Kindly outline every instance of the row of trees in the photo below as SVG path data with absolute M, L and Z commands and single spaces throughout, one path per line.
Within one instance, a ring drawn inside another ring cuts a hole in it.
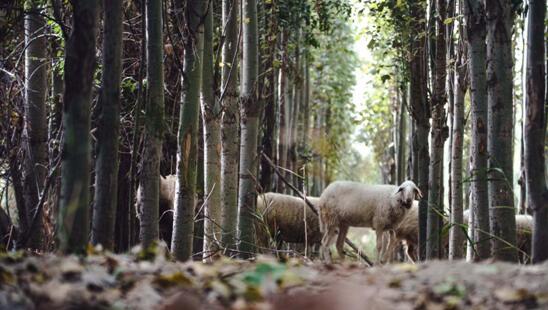
M 382 126 L 376 131 L 384 136 L 374 147 L 378 158 L 383 158 L 386 142 L 395 141 L 395 146 L 388 157 L 395 167 L 386 170 L 394 175 L 389 180 L 400 181 L 402 172 L 417 182 L 425 196 L 420 202 L 420 255 L 422 259 L 441 258 L 443 254 L 440 235 L 444 234 L 444 218 L 449 220 L 449 258 L 459 259 L 464 256 L 461 245 L 465 240 L 467 223 L 463 223 L 463 207 L 468 201 L 471 210 L 470 235 L 472 245 L 470 253 L 473 259 L 481 260 L 491 257 L 507 261 L 517 261 L 515 207 L 514 175 L 513 158 L 515 120 L 520 98 L 513 93 L 524 94 L 524 119 L 521 151 L 523 175 L 521 200 L 527 205 L 521 212 L 533 213 L 535 220 L 533 251 L 533 262 L 540 262 L 547 258 L 545 232 L 547 197 L 545 156 L 546 152 L 545 75 L 546 58 L 545 49 L 545 20 L 546 2 L 533 0 L 517 4 L 511 1 L 464 1 L 439 0 L 399 2 L 374 1 L 366 6 L 373 16 L 374 29 L 369 34 L 369 44 L 375 51 L 377 61 L 393 64 L 376 72 L 381 84 L 390 85 L 389 94 L 395 116 L 389 126 L 395 129 L 394 134 L 382 130 Z M 515 85 L 514 76 L 519 73 L 514 60 L 519 58 L 518 46 L 522 38 L 525 42 L 523 63 L 524 83 Z M 411 112 L 410 135 L 406 136 L 405 111 Z M 470 161 L 469 170 L 463 165 L 464 151 L 468 154 Z M 448 181 L 444 183 L 444 166 L 448 167 Z M 411 147 L 406 159 L 406 139 Z M 444 191 L 448 192 L 449 200 L 444 203 Z M 390 109 L 381 115 L 390 116 Z M 443 152 L 448 140 L 448 152 Z
M 255 201 L 257 191 L 290 192 L 266 159 L 271 158 L 302 191 L 316 196 L 336 175 L 344 175 L 350 138 L 355 124 L 363 124 L 364 139 L 373 146 L 387 184 L 413 179 L 423 191 L 419 214 L 421 259 L 442 257 L 443 217 L 450 211 L 450 258 L 463 257 L 460 245 L 465 237 L 462 211 L 467 201 L 472 211 L 471 236 L 474 259 L 494 258 L 516 261 L 512 145 L 517 92 L 524 94 L 525 118 L 522 143 L 524 198 L 535 219 L 533 262 L 546 260 L 546 230 L 542 224 L 548 222 L 545 158 L 546 121 L 544 25 L 546 2 L 534 0 L 518 5 L 505 1 L 370 1 L 362 8 L 371 18 L 368 45 L 376 62 L 371 71 L 375 77 L 364 111 L 358 111 L 350 104 L 356 58 L 351 46 L 354 40 L 349 24 L 351 4 L 334 0 L 212 1 L 186 0 L 133 2 L 113 1 L 95 2 L 74 0 L 68 8 L 58 1 L 10 0 L 1 7 L 2 108 L 0 168 L 16 203 L 16 218 L 10 208 L 1 209 L 0 220 L 13 218 L 16 226 L 1 225 L 10 246 L 40 249 L 59 248 L 67 252 L 82 252 L 90 241 L 121 252 L 140 241 L 148 247 L 160 237 L 158 222 L 170 214 L 159 214 L 161 175 L 177 174 L 171 246 L 175 258 L 208 257 L 221 253 L 250 257 L 256 250 L 254 237 Z M 514 84 L 517 33 L 526 38 L 524 89 Z M 444 148 L 450 144 L 450 169 L 446 170 Z M 465 152 L 470 156 L 470 169 L 464 166 Z M 518 27 L 522 15 L 526 20 L 525 31 Z M 449 208 L 444 207 L 445 192 L 449 192 Z M 450 181 L 444 184 L 444 170 Z
M 2 5 L 2 55 L 2 118 L 8 121 L 2 124 L 1 170 L 6 181 L 4 188 L 15 196 L 17 209 L 0 209 L 14 220 L 13 234 L 5 234 L 4 242 L 11 247 L 44 250 L 58 248 L 66 252 L 84 252 L 88 242 L 121 252 L 140 241 L 146 247 L 153 245 L 160 236 L 158 222 L 171 214 L 160 214 L 158 205 L 162 203 L 161 175 L 176 174 L 177 181 L 170 248 L 175 258 L 210 257 L 219 253 L 249 257 L 256 251 L 254 231 L 256 192 L 261 191 L 289 191 L 266 160 L 271 158 L 302 191 L 318 194 L 335 173 L 351 132 L 351 90 L 355 60 L 351 46 L 354 41 L 346 18 L 350 15 L 349 3 L 336 1 L 213 1 L 191 0 L 126 2 L 122 1 L 71 1 L 71 6 L 63 6 L 60 1 L 12 1 Z

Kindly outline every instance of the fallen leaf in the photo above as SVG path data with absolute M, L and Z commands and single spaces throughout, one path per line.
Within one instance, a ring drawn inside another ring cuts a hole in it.
M 527 290 L 522 288 L 517 289 L 509 287 L 503 287 L 505 288 L 496 289 L 494 293 L 497 298 L 502 301 L 505 302 L 509 303 L 514 302 L 519 302 L 527 299 L 531 297 L 531 296 Z
M 403 264 L 398 264 L 393 267 L 394 270 L 397 271 L 402 272 L 406 272 L 413 273 L 419 270 L 418 266 L 416 264 L 402 263 Z
M 192 281 L 191 279 L 181 272 L 176 272 L 172 274 L 163 274 L 156 277 L 153 281 L 153 283 L 163 288 L 171 287 L 176 286 L 191 286 L 193 282 Z

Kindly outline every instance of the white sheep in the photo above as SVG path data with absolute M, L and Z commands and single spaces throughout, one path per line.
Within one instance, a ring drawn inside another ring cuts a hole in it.
M 172 211 L 174 207 L 176 179 L 176 175 L 172 174 L 165 177 L 160 177 L 159 200 L 159 226 L 160 238 L 164 240 L 168 244 L 170 244 L 172 231 L 172 227 L 173 215 Z M 137 219 L 138 218 L 139 220 L 142 213 L 141 209 L 142 207 L 142 189 L 139 184 L 136 195 L 136 202 L 135 206 Z
M 405 251 L 408 258 L 411 262 L 415 262 L 417 258 L 418 240 L 418 201 L 414 201 L 412 207 L 399 224 L 394 230 L 395 237 L 397 242 L 391 242 L 390 249 L 386 252 L 393 256 L 394 256 L 399 242 L 404 242 L 406 247 Z M 529 215 L 518 214 L 515 216 L 516 224 L 516 245 L 520 250 L 520 261 L 526 262 L 531 252 L 531 237 L 533 226 L 533 218 Z M 469 210 L 465 210 L 463 213 L 463 223 L 468 226 L 469 216 Z M 448 243 L 448 236 L 444 236 L 443 243 L 446 247 Z
M 282 242 L 295 243 L 319 244 L 321 240 L 321 234 L 319 230 L 319 222 L 318 217 L 306 204 L 304 200 L 293 196 L 270 192 L 263 194 L 257 196 L 257 209 L 259 218 L 263 220 L 257 222 L 257 238 L 260 244 L 264 246 L 268 245 L 271 236 L 278 244 Z M 314 197 L 306 197 L 316 207 L 320 198 Z
M 531 242 L 533 227 L 533 219 L 532 215 L 522 214 L 515 215 L 516 227 L 516 247 L 520 250 L 519 255 L 520 260 L 523 264 L 528 261 L 531 254 Z M 463 211 L 463 221 L 466 225 L 469 220 L 470 209 Z
M 320 256 L 326 261 L 330 262 L 329 247 L 336 243 L 337 250 L 341 258 L 343 258 L 343 246 L 349 227 L 371 227 L 376 231 L 377 245 L 377 262 L 380 263 L 383 259 L 384 254 L 383 239 L 384 232 L 396 228 L 412 205 L 413 200 L 422 198 L 422 193 L 412 181 L 405 181 L 400 186 L 390 185 L 368 185 L 356 182 L 338 181 L 329 185 L 321 195 L 319 204 L 320 212 L 320 229 L 323 234 L 320 250 Z
M 409 210 L 399 224 L 393 231 L 394 231 L 395 242 L 391 242 L 389 248 L 387 252 L 390 256 L 388 257 L 394 257 L 398 246 L 402 241 L 405 245 L 405 253 L 410 262 L 414 263 L 418 257 L 417 249 L 418 250 L 419 221 L 418 216 L 419 210 L 418 201 L 415 200 Z
M 531 251 L 532 233 L 534 224 L 532 215 L 522 214 L 516 214 L 516 244 L 518 248 L 522 251 L 519 256 L 522 263 L 526 263 L 530 259 Z

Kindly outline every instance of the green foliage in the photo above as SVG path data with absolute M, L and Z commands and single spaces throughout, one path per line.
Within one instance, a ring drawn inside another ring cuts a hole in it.
M 344 162 L 344 165 L 339 165 L 335 178 L 338 179 L 348 180 L 372 184 L 377 184 L 382 183 L 382 177 L 379 170 L 377 161 L 373 157 L 375 156 L 370 152 L 361 152 L 352 146 L 348 151 L 342 154 L 341 162 Z M 375 253 L 373 241 L 371 250 L 367 253 Z M 351 240 L 356 243 L 360 243 L 359 240 Z
M 418 7 L 426 10 L 426 1 L 420 0 L 412 1 L 390 0 L 373 0 L 367 2 L 360 11 L 366 16 L 364 22 L 368 27 L 360 34 L 365 36 L 368 48 L 371 52 L 371 59 L 367 59 L 362 70 L 369 73 L 371 87 L 364 94 L 363 108 L 360 112 L 361 134 L 360 139 L 372 147 L 377 161 L 383 161 L 387 147 L 393 140 L 391 129 L 395 127 L 393 113 L 398 108 L 395 104 L 397 103 L 396 92 L 405 89 L 410 75 L 408 64 L 410 59 L 413 55 L 409 55 L 409 44 L 413 37 L 426 35 L 423 33 L 411 33 L 411 26 L 415 18 L 410 12 Z M 445 21 L 452 24 L 454 19 Z
M 342 153 L 349 148 L 349 140 L 356 123 L 354 116 L 354 107 L 352 101 L 352 88 L 355 83 L 354 69 L 357 65 L 358 60 L 355 52 L 352 48 L 354 40 L 352 35 L 352 31 L 348 23 L 343 17 L 333 23 L 330 34 L 321 33 L 317 35 L 319 41 L 324 42 L 322 47 L 311 50 L 311 79 L 314 83 L 312 90 L 312 110 L 316 115 L 323 114 L 325 118 L 326 132 L 327 134 L 312 142 L 313 152 L 327 159 L 330 167 L 337 169 Z

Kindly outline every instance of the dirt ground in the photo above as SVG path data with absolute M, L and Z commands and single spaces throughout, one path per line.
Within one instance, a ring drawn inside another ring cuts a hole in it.
M 254 263 L 225 259 L 208 264 L 198 262 L 176 263 L 170 261 L 164 253 L 152 253 L 135 250 L 131 255 L 118 255 L 103 253 L 92 253 L 86 257 L 45 255 L 41 256 L 30 256 L 24 253 L 0 254 L 0 309 L 252 309 L 434 309 L 548 309 L 548 264 L 527 266 L 490 262 L 471 264 L 464 262 L 436 261 L 418 265 L 398 264 L 371 268 L 352 262 L 329 265 L 315 262 L 293 259 L 282 263 L 270 257 L 259 257 Z

